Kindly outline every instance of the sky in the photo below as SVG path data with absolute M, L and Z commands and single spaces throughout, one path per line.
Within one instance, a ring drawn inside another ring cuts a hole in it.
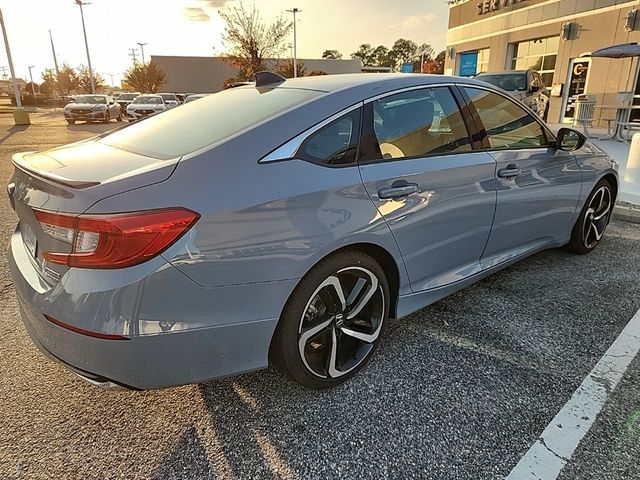
M 129 49 L 136 48 L 138 61 L 141 53 L 138 43 L 148 43 L 144 48 L 145 60 L 154 55 L 213 56 L 226 51 L 220 37 L 225 26 L 217 11 L 239 5 L 239 0 L 90 0 L 90 4 L 83 6 L 92 66 L 105 78 L 107 84 L 119 84 L 122 74 L 133 64 Z M 390 47 L 397 38 L 407 38 L 419 44 L 428 43 L 437 51 L 444 49 L 449 9 L 444 0 L 294 0 L 244 0 L 245 6 L 255 5 L 265 23 L 270 23 L 280 15 L 292 18 L 286 10 L 295 7 L 301 10 L 297 17 L 298 58 L 319 58 L 325 49 L 338 49 L 346 59 L 363 43 Z M 29 80 L 28 67 L 32 66 L 33 81 L 40 83 L 42 70 L 54 67 L 49 34 L 51 29 L 59 65 L 65 62 L 74 67 L 87 63 L 79 8 L 74 0 L 0 0 L 0 8 L 3 13 L 17 77 Z M 8 67 L 7 57 L 0 39 L 0 79 L 3 67 Z

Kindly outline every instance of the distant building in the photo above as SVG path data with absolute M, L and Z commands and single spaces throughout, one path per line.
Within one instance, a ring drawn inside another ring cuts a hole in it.
M 13 95 L 13 84 L 11 80 L 0 80 L 0 94 L 4 94 Z M 25 80 L 21 79 L 22 78 L 17 78 L 18 87 L 20 91 L 23 91 L 26 84 Z
M 222 90 L 224 80 L 236 76 L 236 71 L 230 67 L 228 63 L 219 57 L 154 56 L 150 58 L 167 74 L 168 82 L 162 90 L 174 92 L 207 93 L 212 93 Z M 316 70 L 324 71 L 329 74 L 361 73 L 362 64 L 359 59 L 338 60 L 330 59 L 298 59 L 304 63 L 307 73 Z M 266 64 L 271 68 L 279 61 L 271 58 Z

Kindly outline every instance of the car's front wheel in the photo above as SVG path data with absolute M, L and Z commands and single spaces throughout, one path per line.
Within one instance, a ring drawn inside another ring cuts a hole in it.
M 610 183 L 606 180 L 602 178 L 596 185 L 587 199 L 573 229 L 571 239 L 568 245 L 569 250 L 579 254 L 585 254 L 591 252 L 600 242 L 609 223 L 613 207 L 613 195 Z
M 273 338 L 270 354 L 272 363 L 299 383 L 314 388 L 330 387 L 346 381 L 358 372 L 370 359 L 377 345 L 389 312 L 389 287 L 384 271 L 371 256 L 358 251 L 345 251 L 322 260 L 302 279 L 289 298 Z

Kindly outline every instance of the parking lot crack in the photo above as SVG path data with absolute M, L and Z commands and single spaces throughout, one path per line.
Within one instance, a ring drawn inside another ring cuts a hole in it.
M 565 463 L 569 461 L 568 459 L 560 455 L 550 448 L 546 443 L 543 437 L 539 437 L 538 441 L 551 453 L 559 459 Z

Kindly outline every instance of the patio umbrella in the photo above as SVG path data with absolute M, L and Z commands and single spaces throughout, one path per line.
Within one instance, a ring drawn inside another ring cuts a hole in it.
M 592 57 L 616 58 L 625 58 L 640 57 L 640 45 L 637 43 L 629 43 L 625 44 L 616 45 L 600 49 L 593 52 L 591 54 Z
M 634 43 L 621 44 L 603 48 L 595 51 L 591 53 L 591 57 L 610 58 L 620 59 L 621 58 L 629 58 L 640 57 L 640 45 L 634 42 Z M 628 79 L 631 77 L 633 61 L 631 59 L 629 67 Z

